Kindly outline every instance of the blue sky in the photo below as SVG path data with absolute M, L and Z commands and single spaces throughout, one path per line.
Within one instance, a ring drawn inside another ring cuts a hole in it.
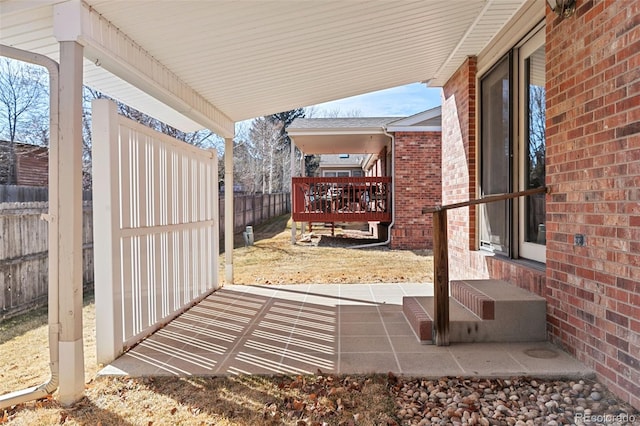
M 427 88 L 425 84 L 420 83 L 416 83 L 407 85 L 361 95 L 321 104 L 315 106 L 319 116 L 321 116 L 323 110 L 328 111 L 341 110 L 342 112 L 359 111 L 359 116 L 366 117 L 391 116 L 409 116 L 417 113 L 441 105 L 441 88 Z

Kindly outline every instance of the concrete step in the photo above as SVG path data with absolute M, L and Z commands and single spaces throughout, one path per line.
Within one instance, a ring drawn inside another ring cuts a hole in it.
M 466 281 L 450 281 L 450 288 L 451 296 L 462 304 L 481 319 L 486 320 L 493 320 L 495 317 L 495 300 L 471 284 Z
M 451 282 L 451 292 L 453 296 L 449 298 L 450 320 L 450 342 L 507 342 L 546 341 L 546 300 L 541 297 L 500 280 L 465 280 Z M 434 297 L 404 297 L 403 302 L 403 310 L 407 320 L 422 343 L 431 343 L 433 336 Z M 461 301 L 455 300 L 454 295 Z

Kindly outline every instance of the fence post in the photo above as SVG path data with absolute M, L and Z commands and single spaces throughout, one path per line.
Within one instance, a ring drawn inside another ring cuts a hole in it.
M 433 213 L 433 234 L 434 280 L 434 297 L 435 329 L 435 338 L 437 346 L 449 346 L 449 283 L 448 260 L 447 219 L 447 210 L 438 210 Z
M 96 304 L 96 340 L 97 359 L 98 363 L 107 363 L 118 357 L 122 351 L 122 297 L 120 283 L 120 261 L 119 238 L 116 234 L 120 224 L 115 222 L 119 216 L 120 202 L 117 163 L 118 165 L 118 118 L 116 106 L 110 100 L 94 100 L 92 105 L 93 119 L 93 143 L 92 150 L 94 158 L 100 158 L 100 161 L 93 161 L 93 188 L 96 196 L 93 201 L 94 241 L 101 242 L 94 245 L 95 297 L 100 303 Z

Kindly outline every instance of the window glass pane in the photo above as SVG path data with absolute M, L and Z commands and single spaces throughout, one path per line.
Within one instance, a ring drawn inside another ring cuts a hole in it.
M 546 96 L 545 89 L 545 55 L 544 46 L 538 49 L 525 60 L 525 72 L 526 102 L 528 112 L 525 116 L 527 121 L 526 146 L 524 185 L 525 189 L 537 188 L 545 185 L 545 156 L 546 152 L 545 129 Z M 525 241 L 541 244 L 546 244 L 545 229 L 545 194 L 539 194 L 527 197 L 525 207 Z
M 508 55 L 492 69 L 481 81 L 481 178 L 480 187 L 482 196 L 510 192 L 512 184 L 510 176 L 511 168 L 511 86 L 510 59 Z M 482 247 L 506 254 L 510 254 L 510 201 L 504 201 L 485 204 L 479 209 L 480 217 L 480 235 Z

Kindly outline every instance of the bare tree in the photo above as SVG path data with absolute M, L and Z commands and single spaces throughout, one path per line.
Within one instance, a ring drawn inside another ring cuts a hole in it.
M 260 170 L 262 177 L 262 193 L 273 193 L 276 189 L 281 191 L 283 177 L 280 171 L 283 158 L 283 154 L 286 150 L 283 149 L 284 142 L 281 130 L 283 124 L 272 121 L 264 117 L 253 119 L 249 133 L 254 151 L 255 157 L 259 159 L 261 165 Z
M 339 108 L 334 108 L 332 109 L 321 109 L 317 111 L 316 117 L 321 118 L 348 118 L 361 117 L 362 115 L 361 111 L 355 108 L 348 110 L 343 110 Z
M 5 58 L 0 61 L 0 136 L 8 140 L 9 144 L 6 161 L 2 162 L 9 168 L 6 172 L 7 183 L 15 184 L 17 180 L 16 160 L 17 160 L 15 144 L 19 138 L 24 138 L 28 134 L 28 128 L 34 125 L 37 121 L 46 120 L 43 110 L 45 110 L 48 97 L 48 88 L 46 82 L 46 72 L 40 67 L 34 66 Z M 39 123 L 36 127 L 42 129 L 43 125 Z M 48 133 L 44 141 L 48 143 Z
M 546 146 L 545 140 L 546 100 L 545 88 L 540 86 L 529 85 L 529 113 L 528 122 L 529 130 L 528 151 L 529 187 L 536 187 L 545 185 L 545 168 Z
M 173 137 L 177 139 L 204 149 L 211 148 L 219 148 L 223 141 L 219 136 L 209 130 L 201 130 L 193 132 L 183 132 L 133 108 L 106 95 L 89 87 L 83 87 L 83 169 L 85 173 L 85 187 L 90 184 L 91 154 L 91 101 L 95 99 L 109 99 L 113 101 L 117 104 L 119 114 L 155 130 Z
M 0 107 L 2 107 L 2 114 L 3 122 L 2 135 L 11 142 L 16 142 L 21 127 L 31 119 L 30 115 L 38 113 L 45 108 L 48 97 L 48 89 L 46 84 L 47 74 L 41 67 L 34 66 L 5 58 L 0 61 Z
M 233 159 L 234 165 L 234 182 L 245 191 L 252 193 L 258 192 L 262 184 L 262 177 L 261 173 L 257 173 L 261 165 L 257 151 L 253 145 L 250 135 L 250 123 L 247 121 L 236 123 L 235 131 Z M 224 179 L 224 161 L 222 161 L 219 170 L 221 171 L 220 178 Z

